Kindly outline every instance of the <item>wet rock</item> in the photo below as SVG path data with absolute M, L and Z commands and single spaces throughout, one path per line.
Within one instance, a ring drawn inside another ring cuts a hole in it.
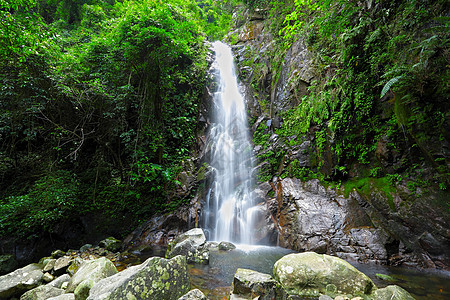
M 322 255 L 312 252 L 304 252 L 306 253 L 290 254 L 285 256 L 279 260 L 274 264 L 274 276 L 281 284 L 284 289 L 290 294 L 310 297 L 317 297 L 321 294 L 327 294 L 331 296 L 351 294 L 355 296 L 360 295 L 368 295 L 376 288 L 372 280 L 345 261 L 339 258 L 327 255 Z
M 247 269 L 243 269 L 239 268 L 236 272 L 234 277 L 232 286 L 231 291 L 232 294 L 231 299 L 253 299 L 257 297 L 261 300 L 265 300 L 278 299 L 282 298 L 282 292 L 281 288 L 277 282 L 270 275 L 262 273 Z
M 21 295 L 23 293 L 38 286 L 42 282 L 43 273 L 39 265 L 35 264 L 31 264 L 16 270 L 6 275 L 0 276 L 0 299 L 5 299 Z
M 391 242 L 385 230 L 374 228 L 370 218 L 354 198 L 346 198 L 332 190 L 324 188 L 316 179 L 304 183 L 297 179 L 286 178 L 279 183 L 277 188 L 278 196 L 277 211 L 279 231 L 279 242 L 281 246 L 299 251 L 314 251 L 320 253 L 332 253 L 342 258 L 363 261 L 375 261 L 387 262 L 388 254 L 387 245 Z
M 219 250 L 226 251 L 230 251 L 236 248 L 236 247 L 233 243 L 224 241 L 220 242 L 218 246 Z
M 13 271 L 17 268 L 18 264 L 18 263 L 15 259 L 14 255 L 6 254 L 4 255 L 0 255 L 0 275 L 3 275 L 9 273 Z
M 112 252 L 116 252 L 119 251 L 122 245 L 122 243 L 121 241 L 116 239 L 113 237 L 109 237 L 105 239 L 101 241 L 100 240 L 99 246 L 107 250 Z
M 67 274 L 63 274 L 55 279 L 46 285 L 51 286 L 58 288 L 62 288 L 63 283 L 68 283 L 70 279 L 70 276 Z
M 50 297 L 55 297 L 60 295 L 64 293 L 64 291 L 65 290 L 46 285 L 42 285 L 30 290 L 23 294 L 20 298 L 20 300 L 42 300 L 47 299 Z
M 91 280 L 95 282 L 118 273 L 116 268 L 111 261 L 104 257 L 98 259 L 86 262 L 80 267 L 69 281 L 67 289 L 67 292 L 74 292 L 78 285 L 80 285 L 83 281 L 87 280 Z
M 67 273 L 72 277 L 79 268 L 85 261 L 82 259 L 78 257 L 73 260 L 72 261 L 70 265 L 67 269 Z
M 189 263 L 208 263 L 209 259 L 209 250 L 205 246 L 206 242 L 206 238 L 202 229 L 200 228 L 194 228 L 180 235 L 176 238 L 170 243 L 166 253 L 166 258 L 172 258 L 178 255 L 184 255 Z
M 107 278 L 101 280 L 94 285 L 90 291 L 89 300 L 130 299 L 177 299 L 187 293 L 190 289 L 189 276 L 188 278 L 186 258 L 183 256 L 177 256 L 169 260 L 158 257 L 152 257 L 146 260 L 143 264 L 131 267 L 119 273 Z
M 388 286 L 374 291 L 373 295 L 373 299 L 376 300 L 411 300 L 415 299 L 411 296 L 412 295 L 402 288 L 396 285 L 390 285 Z
M 188 293 L 178 299 L 179 300 L 207 300 L 206 296 L 198 289 L 195 289 L 188 292 Z

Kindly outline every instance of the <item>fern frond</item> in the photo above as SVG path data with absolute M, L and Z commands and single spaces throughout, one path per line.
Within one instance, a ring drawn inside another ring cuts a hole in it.
M 383 98 L 386 94 L 391 88 L 394 84 L 398 82 L 404 75 L 400 75 L 400 76 L 395 77 L 389 80 L 384 86 L 381 92 L 380 98 Z

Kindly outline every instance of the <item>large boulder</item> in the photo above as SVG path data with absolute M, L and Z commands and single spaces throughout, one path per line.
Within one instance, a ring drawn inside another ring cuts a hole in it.
M 18 264 L 18 262 L 16 261 L 14 256 L 9 254 L 4 254 L 6 255 L 0 255 L 0 275 L 3 275 L 9 273 L 13 271 L 17 268 Z
M 166 253 L 166 258 L 172 258 L 178 255 L 186 256 L 188 263 L 208 263 L 209 259 L 209 251 L 205 245 L 206 243 L 206 238 L 204 233 L 201 228 L 194 228 L 182 234 L 177 237 L 170 243 Z
M 190 289 L 190 284 L 187 269 L 186 257 L 182 256 L 177 256 L 169 260 L 158 257 L 152 257 L 148 259 L 140 265 L 134 266 L 110 277 L 101 280 L 94 285 L 90 291 L 88 300 L 139 299 L 177 299 L 187 293 Z
M 83 281 L 88 280 L 92 280 L 93 282 L 97 282 L 104 278 L 111 276 L 119 272 L 111 261 L 104 257 L 102 257 L 95 260 L 85 262 L 84 265 L 83 263 L 70 280 L 67 288 L 67 292 L 74 292 L 78 285 L 80 285 Z
M 281 299 L 283 291 L 280 286 L 270 275 L 247 269 L 243 269 L 239 268 L 236 272 L 234 278 L 231 290 L 231 299 L 254 299 L 256 296 L 260 300 Z
M 55 297 L 64 294 L 65 290 L 46 285 L 42 285 L 35 288 L 24 293 L 20 298 L 20 300 L 42 300 L 47 299 L 51 297 Z
M 362 295 L 369 295 L 376 288 L 372 280 L 347 262 L 339 258 L 327 255 L 322 255 L 312 252 L 304 252 L 306 253 L 290 254 L 285 256 L 276 262 L 273 270 L 274 276 L 281 284 L 284 289 L 290 294 L 311 297 L 316 297 L 322 294 L 333 296 L 350 294 L 355 296 Z
M 374 291 L 373 295 L 373 299 L 376 300 L 414 300 L 414 299 L 407 291 L 400 287 L 396 285 L 390 285 L 388 286 Z
M 42 280 L 43 274 L 42 270 L 39 265 L 35 264 L 31 264 L 16 270 L 15 271 L 3 276 L 0 276 L 0 299 L 6 299 L 11 297 L 18 296 L 27 291 L 36 287 L 40 284 Z

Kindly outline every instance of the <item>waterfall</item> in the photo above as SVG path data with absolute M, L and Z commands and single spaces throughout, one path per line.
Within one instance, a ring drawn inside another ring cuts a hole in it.
M 213 180 L 206 198 L 203 226 L 209 234 L 209 239 L 219 241 L 229 241 L 237 243 L 252 244 L 252 239 L 254 227 L 252 220 L 253 205 L 251 166 L 252 151 L 247 120 L 246 108 L 243 96 L 240 92 L 234 66 L 234 59 L 230 47 L 220 42 L 215 42 L 213 45 L 215 53 L 214 69 L 215 73 L 216 90 L 213 95 L 212 116 L 213 123 L 208 135 L 209 163 L 213 171 Z

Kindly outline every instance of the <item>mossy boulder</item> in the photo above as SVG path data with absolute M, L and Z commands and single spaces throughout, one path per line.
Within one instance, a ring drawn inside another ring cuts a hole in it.
M 131 267 L 115 275 L 101 280 L 94 285 L 90 291 L 89 300 L 137 299 L 177 299 L 189 292 L 190 288 L 186 259 L 184 256 L 177 256 L 171 259 L 166 259 L 158 257 L 152 257 L 148 259 L 140 265 Z
M 92 280 L 93 282 L 97 282 L 104 278 L 111 276 L 119 272 L 111 261 L 104 257 L 100 258 L 95 260 L 85 262 L 76 272 L 70 280 L 67 288 L 67 292 L 74 292 L 77 287 L 85 280 Z
M 203 263 L 207 264 L 209 261 L 209 251 L 206 245 L 206 238 L 204 233 L 201 228 L 194 228 L 180 235 L 173 240 L 169 245 L 166 254 L 166 258 L 172 258 L 178 255 L 182 255 L 186 257 L 189 263 Z
M 327 255 L 322 255 L 312 252 L 304 252 L 306 253 L 290 254 L 285 256 L 276 262 L 273 270 L 274 276 L 281 284 L 284 289 L 290 294 L 309 297 L 318 297 L 321 293 L 332 296 L 343 295 L 370 295 L 376 287 L 370 278 L 355 268 L 347 262 L 339 258 Z

